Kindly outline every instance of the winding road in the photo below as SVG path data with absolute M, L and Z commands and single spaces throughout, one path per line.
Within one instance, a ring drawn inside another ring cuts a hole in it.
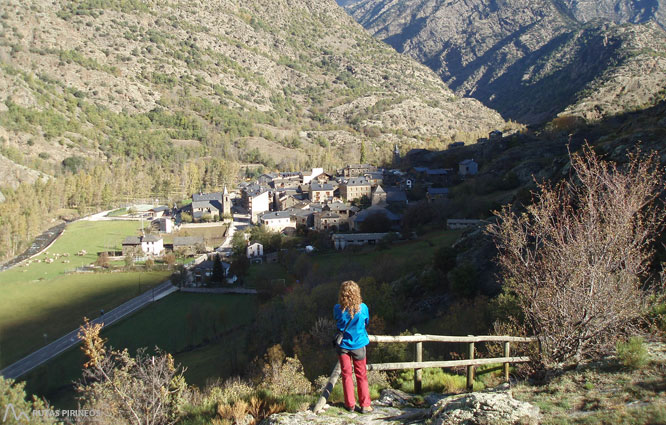
M 43 347 L 37 350 L 20 360 L 1 370 L 0 374 L 6 378 L 16 379 L 26 373 L 79 343 L 78 333 L 79 329 L 75 329 L 62 337 Z M 170 281 L 167 281 L 130 300 L 99 317 L 93 320 L 92 323 L 102 323 L 105 327 L 131 314 L 147 305 L 164 297 L 178 290 Z
M 27 373 L 31 370 L 57 356 L 80 342 L 78 336 L 78 328 L 30 354 L 0 371 L 0 375 L 8 378 L 15 379 Z M 110 325 L 153 302 L 162 298 L 178 290 L 169 280 L 126 302 L 92 321 L 92 323 L 102 323 L 104 327 Z M 56 226 L 43 234 L 44 240 L 18 258 L 4 265 L 3 269 L 9 268 L 23 260 L 37 254 L 56 239 L 63 231 L 65 224 L 60 228 Z M 232 223 L 224 243 L 218 248 L 218 252 L 222 252 L 230 254 L 232 249 L 231 244 L 233 233 L 237 230 L 241 230 L 249 224 L 249 215 L 241 214 L 234 214 Z M 104 211 L 81 219 L 84 220 L 98 221 L 103 220 L 118 220 L 117 217 L 105 217 L 109 211 Z

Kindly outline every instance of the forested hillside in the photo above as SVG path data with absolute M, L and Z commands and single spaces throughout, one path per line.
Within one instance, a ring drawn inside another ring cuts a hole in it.
M 475 0 L 462 0 L 442 3 L 434 0 L 415 0 L 406 2 L 394 0 L 359 0 L 340 3 L 372 34 L 395 48 L 427 65 L 439 74 L 444 82 L 459 95 L 472 96 L 511 119 L 532 124 L 544 123 L 566 110 L 588 119 L 597 119 L 655 104 L 655 95 L 666 85 L 666 34 L 664 30 L 664 9 L 660 2 L 618 1 L 587 2 L 550 0 L 486 2 Z
M 404 150 L 414 147 L 443 147 L 453 140 L 472 140 L 506 124 L 499 115 L 474 100 L 457 98 L 428 68 L 406 58 L 371 37 L 332 1 L 178 1 L 169 3 L 136 0 L 8 1 L 0 6 L 0 164 L 0 189 L 7 199 L 0 207 L 0 259 L 17 253 L 48 221 L 60 214 L 71 215 L 134 198 L 180 199 L 196 189 L 215 189 L 232 182 L 242 164 L 259 164 L 291 171 L 315 165 L 330 168 L 359 160 L 360 148 L 364 144 L 367 159 L 378 162 L 387 157 L 396 143 Z M 18 187 L 39 180 L 43 183 Z

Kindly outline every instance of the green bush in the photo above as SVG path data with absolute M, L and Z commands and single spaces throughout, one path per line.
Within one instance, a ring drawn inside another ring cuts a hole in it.
M 466 390 L 466 375 L 460 375 L 452 374 L 445 372 L 440 368 L 428 368 L 422 370 L 422 392 L 460 393 Z M 414 393 L 414 374 L 413 370 L 403 370 L 400 374 L 395 384 L 399 389 L 408 393 Z M 474 391 L 484 390 L 485 386 L 484 383 L 475 380 L 473 385 Z
M 462 297 L 471 298 L 478 293 L 478 284 L 477 280 L 478 278 L 476 270 L 474 266 L 470 264 L 463 264 L 456 267 L 448 273 L 448 278 L 451 284 L 451 289 L 453 293 Z
M 630 369 L 636 370 L 645 367 L 649 362 L 649 356 L 642 337 L 631 337 L 627 342 L 618 342 L 616 346 L 617 356 L 622 365 Z

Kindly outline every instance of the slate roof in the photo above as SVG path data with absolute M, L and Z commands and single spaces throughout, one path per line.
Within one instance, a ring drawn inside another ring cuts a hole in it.
M 268 191 L 268 189 L 262 186 L 257 184 L 253 184 L 245 188 L 245 191 L 249 197 L 256 197 Z
M 140 245 L 141 243 L 140 237 L 136 236 L 127 236 L 123 242 L 122 241 L 122 245 Z
M 204 200 L 205 201 L 194 201 L 191 205 L 193 209 L 216 209 L 220 211 L 222 211 L 223 207 L 222 206 L 221 201 L 216 200 L 212 200 L 208 201 Z
M 205 260 L 197 265 L 194 269 L 207 270 L 212 270 L 214 267 L 214 260 Z M 223 270 L 231 268 L 230 267 L 230 263 L 227 263 L 222 261 L 219 263 L 221 263 Z
M 405 192 L 401 190 L 387 190 L 386 193 L 386 201 L 390 203 L 393 202 L 397 203 L 399 202 L 406 203 L 407 201 L 407 196 Z
M 143 242 L 157 242 L 163 239 L 154 235 L 148 235 L 146 236 L 127 236 L 123 242 L 122 241 L 122 245 L 139 245 Z
M 379 206 L 373 206 L 361 211 L 355 216 L 354 220 L 357 222 L 362 222 L 368 217 L 373 214 L 378 213 L 383 213 L 388 219 L 392 221 L 398 221 L 402 217 L 398 215 L 383 207 Z
M 192 195 L 192 199 L 193 203 L 199 201 L 214 201 L 212 200 L 222 201 L 224 195 L 220 192 L 212 192 L 214 193 L 198 194 L 194 194 Z
M 330 211 L 346 211 L 351 209 L 351 206 L 347 204 L 340 202 L 334 202 L 326 205 Z
M 260 218 L 263 220 L 278 219 L 282 219 L 289 218 L 291 215 L 289 211 L 277 211 L 273 212 L 268 212 L 261 215 Z
M 370 183 L 367 178 L 363 177 L 355 177 L 349 179 L 346 184 L 348 186 L 368 186 L 371 184 Z
M 324 212 L 317 213 L 320 219 L 338 219 L 342 217 L 338 214 L 334 212 L 330 211 L 322 211 Z
M 199 244 L 203 244 L 205 239 L 201 236 L 177 236 L 173 238 L 173 247 L 189 246 L 193 246 Z
M 332 184 L 326 183 L 321 184 L 321 183 L 314 181 L 313 181 L 310 186 L 310 190 L 313 191 L 330 191 L 334 190 L 334 188 Z

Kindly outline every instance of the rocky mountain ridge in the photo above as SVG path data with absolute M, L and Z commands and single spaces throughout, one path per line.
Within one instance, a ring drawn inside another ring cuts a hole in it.
M 636 109 L 651 103 L 651 97 L 666 83 L 664 54 L 666 43 L 664 8 L 663 2 L 644 2 L 632 1 L 598 2 L 539 0 L 526 3 L 513 0 L 486 2 L 478 0 L 458 0 L 443 2 L 432 0 L 360 0 L 341 3 L 351 15 L 375 36 L 398 50 L 429 66 L 459 95 L 472 96 L 502 113 L 504 117 L 528 123 L 542 123 L 567 110 L 585 117 Z M 615 104 L 614 110 L 607 110 L 609 104 Z
M 465 134 L 471 139 L 505 124 L 501 117 L 475 100 L 456 97 L 429 69 L 400 55 L 370 37 L 332 1 L 284 0 L 271 2 L 251 1 L 179 1 L 167 3 L 145 0 L 7 1 L 0 8 L 0 93 L 0 122 L 1 154 L 12 161 L 50 173 L 65 158 L 77 156 L 103 161 L 120 157 L 149 160 L 178 156 L 218 155 L 245 162 L 281 163 L 284 168 L 297 168 L 313 161 L 331 166 L 340 161 L 358 161 L 360 144 L 367 143 L 367 153 L 376 158 L 388 157 L 395 143 L 406 148 L 445 143 Z

